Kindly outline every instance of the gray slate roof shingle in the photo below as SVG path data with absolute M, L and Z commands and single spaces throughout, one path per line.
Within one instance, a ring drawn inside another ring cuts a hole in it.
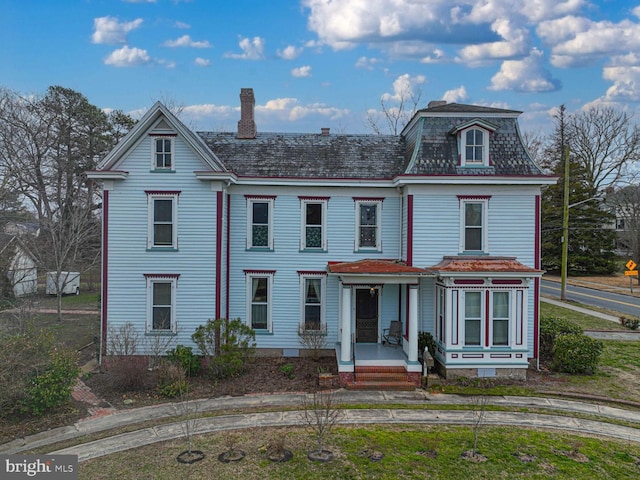
M 415 131 L 405 132 L 406 137 L 399 135 L 337 135 L 278 133 L 258 133 L 255 139 L 236 139 L 236 133 L 201 132 L 197 133 L 228 169 L 239 176 L 275 178 L 378 179 L 391 179 L 400 174 L 420 175 L 505 176 L 545 176 L 544 172 L 532 161 L 521 140 L 517 127 L 517 115 L 522 112 L 478 106 L 451 103 L 421 110 L 416 114 L 422 117 L 423 127 L 415 162 L 411 164 L 416 141 Z M 456 136 L 450 132 L 457 126 L 481 118 L 498 127 L 491 135 L 489 151 L 491 167 L 459 167 L 458 162 L 458 149 Z M 417 121 L 412 128 L 419 128 Z
M 404 159 L 404 146 L 401 136 L 381 135 L 333 135 L 278 133 L 258 133 L 256 139 L 237 139 L 235 133 L 197 132 L 200 136 L 227 168 L 240 176 L 279 178 L 291 177 L 345 179 L 361 178 L 366 179 L 390 179 L 399 173 Z

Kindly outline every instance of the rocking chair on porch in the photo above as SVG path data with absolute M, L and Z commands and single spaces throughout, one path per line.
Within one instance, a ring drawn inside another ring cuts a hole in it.
M 390 327 L 383 329 L 383 345 L 387 344 L 391 345 L 398 346 L 402 344 L 402 321 L 390 321 Z

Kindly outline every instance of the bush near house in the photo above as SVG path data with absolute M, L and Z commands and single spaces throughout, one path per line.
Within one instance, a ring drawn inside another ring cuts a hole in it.
M 564 334 L 577 334 L 579 335 L 583 333 L 583 328 L 563 317 L 549 316 L 541 316 L 540 323 L 540 357 L 544 360 L 548 361 L 552 359 L 554 354 L 555 343 L 558 336 Z
M 540 358 L 550 363 L 550 368 L 554 371 L 575 374 L 589 374 L 594 372 L 596 368 L 603 349 L 603 343 L 584 335 L 582 327 L 562 317 L 542 316 L 540 324 Z
M 9 416 L 19 412 L 40 415 L 65 403 L 70 399 L 71 390 L 77 378 L 78 370 L 76 363 L 78 357 L 75 353 L 55 346 L 55 338 L 51 332 L 34 330 L 28 327 L 24 334 L 0 335 L 0 416 Z
M 212 378 L 216 379 L 239 375 L 244 370 L 245 364 L 253 358 L 256 346 L 254 330 L 247 326 L 240 318 L 232 319 L 221 318 L 216 320 L 211 319 L 204 325 L 199 326 L 191 338 L 196 344 L 205 358 L 206 367 Z
M 573 374 L 591 374 L 595 372 L 600 356 L 603 350 L 603 344 L 601 341 L 594 339 L 582 334 L 561 334 L 556 338 L 552 365 L 552 369 L 555 371 Z

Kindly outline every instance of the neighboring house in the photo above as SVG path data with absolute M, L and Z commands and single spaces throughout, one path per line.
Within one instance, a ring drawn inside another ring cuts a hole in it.
M 437 341 L 436 359 L 446 375 L 525 377 L 529 362 L 538 357 L 540 254 L 540 188 L 557 180 L 544 174 L 527 153 L 518 130 L 518 111 L 436 102 L 418 112 L 398 136 L 331 134 L 328 128 L 316 134 L 266 133 L 256 132 L 253 89 L 242 89 L 237 133 L 192 132 L 161 104 L 157 102 L 89 177 L 103 182 L 103 223 L 102 343 L 106 347 L 108 331 L 130 322 L 147 336 L 173 335 L 176 343 L 190 345 L 194 329 L 214 317 L 240 318 L 256 331 L 258 349 L 278 355 L 296 355 L 300 346 L 299 330 L 326 332 L 329 348 L 335 348 L 342 385 L 353 381 L 361 367 L 402 367 L 409 380 L 419 385 L 422 370 L 418 349 L 418 332 L 430 332 Z M 402 347 L 382 346 L 383 332 L 395 320 L 402 321 Z
M 37 267 L 35 258 L 29 251 L 20 238 L 23 235 L 30 234 L 34 234 L 28 225 L 23 225 L 12 223 L 4 225 L 3 230 L 0 234 L 0 263 L 2 270 L 2 274 L 6 279 L 8 287 L 13 291 L 13 295 L 19 297 L 37 293 Z M 3 290 L 2 295 L 6 294 Z

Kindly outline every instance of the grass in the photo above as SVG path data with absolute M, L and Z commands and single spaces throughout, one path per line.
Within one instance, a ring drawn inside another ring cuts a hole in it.
M 540 308 L 541 316 L 550 316 L 563 317 L 579 325 L 585 330 L 613 330 L 630 331 L 623 326 L 618 322 L 613 322 L 579 312 L 566 308 L 550 304 L 543 301 L 540 304 Z
M 313 438 L 303 429 L 262 429 L 259 436 L 245 429 L 239 433 L 237 448 L 247 452 L 243 461 L 225 464 L 218 461 L 216 456 L 226 450 L 223 432 L 195 437 L 194 448 L 206 453 L 204 461 L 191 465 L 179 464 L 175 458 L 185 447 L 185 441 L 179 439 L 162 444 L 156 444 L 87 461 L 80 464 L 79 479 L 171 479 L 178 478 L 203 479 L 296 479 L 372 478 L 383 479 L 446 479 L 455 478 L 490 479 L 502 478 L 517 479 L 636 478 L 640 469 L 637 444 L 545 431 L 482 426 L 479 433 L 478 450 L 487 457 L 487 462 L 475 463 L 460 456 L 473 445 L 472 428 L 457 426 L 387 425 L 362 427 L 339 426 L 333 430 L 327 446 L 334 454 L 334 459 L 326 464 L 308 461 L 305 454 L 314 448 Z M 285 447 L 293 451 L 295 457 L 287 463 L 273 463 L 266 458 L 265 453 L 269 440 L 283 431 L 287 433 Z M 371 460 L 381 455 L 380 461 Z

